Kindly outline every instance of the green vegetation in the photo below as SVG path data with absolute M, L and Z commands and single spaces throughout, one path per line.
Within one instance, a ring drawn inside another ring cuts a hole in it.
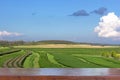
M 30 48 L 18 49 L 6 47 L 1 47 L 0 50 L 0 67 L 15 68 L 120 68 L 120 49 L 118 48 Z
M 26 59 L 23 66 L 25 67 L 23 68 L 39 68 L 40 67 L 39 63 L 39 59 L 40 55 L 37 53 L 33 52 L 31 53 L 33 54 L 26 58 Z
M 22 60 L 18 58 L 22 56 L 25 54 L 25 51 L 22 50 L 18 52 L 14 52 L 11 54 L 7 54 L 0 56 L 0 67 L 22 67 L 20 66 L 18 66 L 17 62 L 16 64 L 17 59 L 18 61 Z M 19 64 L 19 65 L 21 65 L 23 63 Z M 11 53 L 11 52 L 10 51 L 10 53 Z
M 78 68 L 82 68 L 87 67 L 85 68 L 92 67 L 103 67 L 95 64 L 90 63 L 83 59 L 79 59 L 71 55 L 61 54 L 54 54 L 56 61 L 57 61 L 65 66 L 69 67 Z
M 47 53 L 48 59 L 50 62 L 60 66 L 61 67 L 65 67 L 63 68 L 67 67 L 61 64 L 55 60 L 55 56 L 54 56 L 51 54 Z
M 78 44 L 75 42 L 62 40 L 42 40 L 44 41 L 39 41 L 35 43 L 42 44 Z
M 22 51 L 19 49 L 14 49 L 12 50 L 6 51 L 6 50 L 1 53 L 0 52 L 0 56 L 12 53 Z
M 114 60 L 110 60 L 109 58 L 98 57 L 90 56 L 92 57 L 86 56 L 78 56 L 80 57 L 76 56 L 79 58 L 85 59 L 86 61 L 91 63 L 105 67 L 108 67 L 113 68 L 114 67 L 115 68 L 120 67 L 120 62 L 119 64 L 115 63 L 115 61 Z
M 93 43 L 89 43 L 81 42 L 77 42 L 62 40 L 49 40 L 35 41 L 31 41 L 27 42 L 22 40 L 14 41 L 6 41 L 2 40 L 4 41 L 0 40 L 0 47 L 8 47 L 9 46 L 10 47 L 22 45 L 33 45 L 46 44 L 81 44 L 85 45 L 85 44 L 89 45 L 93 45 L 98 46 L 96 45 L 100 46 L 104 46 L 102 47 L 107 46 L 118 46 L 120 45 L 112 44 L 107 44 Z
M 111 52 L 106 52 L 102 53 L 103 58 L 104 57 L 113 58 L 119 60 L 120 58 L 120 52 L 116 51 L 117 52 L 113 51 Z
M 58 65 L 53 63 L 48 60 L 47 52 L 43 51 L 39 51 L 38 53 L 40 54 L 39 65 L 40 63 L 41 68 L 45 68 L 54 67 L 61 67 Z

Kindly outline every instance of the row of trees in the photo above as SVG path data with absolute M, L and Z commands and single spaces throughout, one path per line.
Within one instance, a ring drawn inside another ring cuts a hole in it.
M 5 47 L 15 46 L 22 45 L 35 45 L 40 43 L 37 41 L 30 41 L 28 42 L 20 40 L 21 41 L 4 41 L 0 40 L 0 46 Z
M 112 58 L 119 60 L 120 60 L 120 54 L 118 52 L 112 51 L 110 52 L 106 52 L 102 53 L 102 55 L 103 57 Z
M 5 46 L 9 46 L 22 45 L 26 43 L 23 41 L 0 41 L 0 46 L 7 47 Z

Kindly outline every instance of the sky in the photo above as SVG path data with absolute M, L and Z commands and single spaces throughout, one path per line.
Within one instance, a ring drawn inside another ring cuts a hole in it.
M 66 40 L 80 42 L 102 43 L 111 44 L 120 44 L 120 10 L 119 6 L 120 0 L 0 0 L 0 40 L 20 40 L 31 41 L 50 40 Z

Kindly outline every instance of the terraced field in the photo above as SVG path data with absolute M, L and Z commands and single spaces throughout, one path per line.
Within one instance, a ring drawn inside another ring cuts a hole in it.
M 68 67 L 73 68 L 120 68 L 120 63 L 119 59 L 115 59 L 111 57 L 105 57 L 100 54 L 104 53 L 114 51 L 118 53 L 120 52 L 120 49 L 118 48 L 35 48 L 27 49 L 29 48 L 24 49 L 20 48 L 20 49 L 9 48 L 3 49 L 4 50 L 0 49 L 0 67 L 11 68 L 70 68 Z

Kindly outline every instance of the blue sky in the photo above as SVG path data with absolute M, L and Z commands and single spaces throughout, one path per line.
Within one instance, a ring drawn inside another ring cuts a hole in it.
M 0 34 L 1 39 L 14 40 L 67 40 L 81 42 L 86 42 L 105 43 L 113 43 L 120 44 L 120 36 L 114 37 L 109 36 L 111 37 L 101 36 L 97 34 L 100 32 L 95 32 L 94 30 L 99 24 L 101 16 L 102 17 L 106 15 L 108 15 L 108 13 L 114 12 L 116 16 L 120 16 L 120 10 L 119 6 L 120 0 L 0 0 Z

